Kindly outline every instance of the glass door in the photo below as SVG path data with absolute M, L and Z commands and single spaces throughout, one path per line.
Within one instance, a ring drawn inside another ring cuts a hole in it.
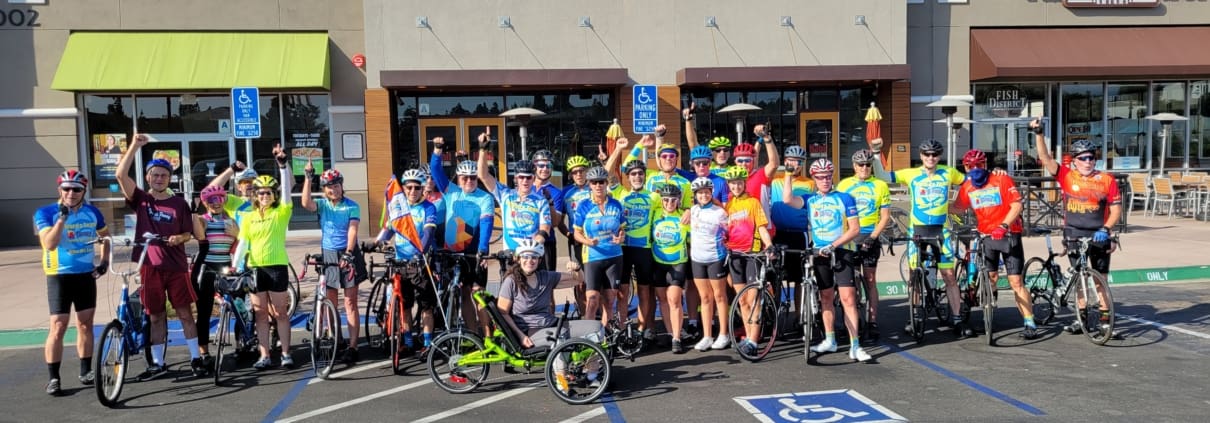
M 439 137 L 443 138 L 445 145 L 442 153 L 443 167 L 447 174 L 451 174 L 456 163 L 455 153 L 459 151 L 466 151 L 459 140 L 458 133 L 460 125 L 460 119 L 421 119 L 419 123 L 420 139 L 421 137 L 419 165 L 427 170 L 429 156 L 433 150 L 433 139 Z
M 461 160 L 477 160 L 479 151 L 478 136 L 490 129 L 491 142 L 488 150 L 490 155 L 488 159 L 491 170 L 496 177 L 507 184 L 507 171 L 501 173 L 498 169 L 506 169 L 514 161 L 510 159 L 506 160 L 505 146 L 498 141 L 505 127 L 503 118 L 445 118 L 441 119 L 422 119 L 418 122 L 422 141 L 420 146 L 422 166 L 427 166 L 427 159 L 432 150 L 432 139 L 442 136 L 445 146 L 443 153 L 443 167 L 448 174 L 452 174 L 454 166 Z M 467 154 L 464 158 L 459 153 Z
M 504 139 L 502 135 L 505 128 L 504 118 L 481 118 L 477 119 L 462 119 L 465 139 L 468 146 L 468 151 L 472 151 L 471 158 L 478 159 L 476 151 L 480 148 L 477 144 L 479 135 L 487 131 L 491 140 L 487 149 L 489 153 L 488 161 L 491 173 L 500 181 L 506 185 L 510 185 L 508 178 L 509 166 L 513 165 L 517 159 L 511 157 L 513 151 L 520 155 L 520 149 L 505 151 L 506 145 L 498 140 Z
M 819 158 L 829 158 L 834 164 L 834 168 L 838 171 L 834 174 L 834 178 L 839 175 L 839 169 L 851 169 L 850 158 L 840 156 L 839 129 L 839 112 L 812 112 L 799 114 L 800 137 L 799 144 L 807 151 L 809 163 Z
M 226 170 L 235 159 L 235 146 L 231 139 L 217 140 L 195 141 L 188 142 L 187 154 L 183 161 L 183 165 L 190 169 L 190 173 L 188 185 L 190 189 L 186 192 L 187 198 L 192 199 L 219 174 Z

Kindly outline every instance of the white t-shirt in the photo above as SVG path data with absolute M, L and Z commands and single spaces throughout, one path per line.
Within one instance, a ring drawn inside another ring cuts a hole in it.
M 693 261 L 700 263 L 712 263 L 726 258 L 725 239 L 725 223 L 727 219 L 726 211 L 722 208 L 711 204 L 704 206 L 696 205 L 691 209 L 690 234 L 690 256 Z

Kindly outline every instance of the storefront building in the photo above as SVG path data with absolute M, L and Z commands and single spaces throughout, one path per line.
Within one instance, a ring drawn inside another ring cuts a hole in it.
M 987 151 L 993 163 L 1025 176 L 1040 175 L 1032 134 L 1027 131 L 1028 121 L 1044 116 L 1051 145 L 1059 155 L 1075 140 L 1090 140 L 1100 148 L 1098 167 L 1118 172 L 1157 172 L 1161 170 L 1204 170 L 1210 167 L 1210 55 L 1200 54 L 1199 44 L 1210 37 L 1210 9 L 1200 3 L 1141 0 L 1122 1 L 1002 2 L 976 0 L 954 4 L 929 0 L 908 7 L 909 56 L 913 65 L 914 106 L 933 119 L 942 117 L 935 111 L 920 107 L 943 94 L 967 94 L 973 97 L 972 107 L 958 113 L 977 122 L 959 131 L 964 149 L 974 147 Z M 1189 121 L 1175 121 L 1164 146 L 1162 124 L 1144 117 L 1166 112 L 1188 117 Z M 944 138 L 944 125 L 926 125 L 923 118 L 913 129 L 914 138 Z M 931 72 L 925 62 L 935 66 Z
M 7 184 L 2 197 L 9 202 L 0 219 L 5 227 L 28 228 L 34 208 L 55 201 L 54 177 L 65 168 L 79 168 L 90 177 L 89 201 L 103 211 L 115 235 L 127 235 L 130 211 L 121 198 L 114 171 L 134 132 L 146 134 L 154 141 L 140 151 L 137 163 L 163 157 L 175 165 L 171 189 L 192 202 L 200 190 L 235 160 L 243 161 L 262 174 L 277 175 L 270 151 L 279 143 L 295 158 L 295 203 L 301 187 L 302 165 L 312 159 L 317 169 L 336 167 L 344 173 L 349 197 L 366 204 L 367 190 L 362 143 L 364 75 L 349 59 L 364 46 L 360 2 L 326 1 L 294 4 L 263 0 L 240 2 L 240 13 L 201 2 L 121 0 L 118 4 L 83 1 L 28 2 L 7 7 L 38 19 L 37 24 L 0 32 L 6 50 L 31 59 L 9 62 L 15 66 L 1 83 L 7 96 L 0 108 L 3 141 L 0 154 L 0 176 L 19 184 Z M 261 138 L 236 139 L 232 129 L 230 88 L 238 86 L 260 87 Z M 315 214 L 299 212 L 290 226 L 294 234 L 317 228 Z M 33 231 L 23 229 L 0 241 L 0 245 L 36 245 Z M 142 166 L 134 166 L 132 177 L 143 184 Z
M 655 85 L 659 122 L 669 126 L 668 139 L 687 151 L 679 110 L 695 102 L 699 113 L 694 128 L 703 142 L 716 135 L 737 139 L 736 121 L 743 119 L 742 139 L 751 142 L 753 125 L 771 122 L 773 136 L 781 148 L 795 143 L 839 162 L 848 173 L 848 155 L 865 144 L 866 112 L 874 102 L 882 112 L 882 137 L 893 160 L 908 161 L 910 74 L 906 53 L 906 3 L 876 1 L 774 1 L 754 9 L 726 0 L 650 2 L 533 1 L 505 0 L 486 7 L 417 1 L 367 0 L 365 4 L 367 35 L 367 59 L 366 121 L 369 181 L 374 187 L 406 169 L 427 164 L 433 138 L 439 136 L 475 157 L 474 140 L 490 126 L 493 145 L 488 149 L 498 176 L 507 177 L 508 166 L 539 149 L 550 149 L 560 160 L 578 153 L 595 159 L 610 124 L 616 119 L 632 140 L 633 85 Z M 720 108 L 739 103 L 753 104 L 761 110 L 732 115 L 716 113 Z M 521 107 L 536 109 L 541 115 L 502 118 L 505 113 Z M 447 151 L 447 171 L 455 164 L 457 151 Z

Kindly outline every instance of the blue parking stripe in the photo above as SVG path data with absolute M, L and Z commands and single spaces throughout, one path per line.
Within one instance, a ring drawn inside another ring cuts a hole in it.
M 611 423 L 625 423 L 625 419 L 622 414 L 614 398 L 611 393 L 605 392 L 600 398 L 602 405 L 605 409 Z
M 1045 416 L 1045 412 L 1031 405 L 969 379 L 922 358 L 903 350 L 896 345 L 890 344 L 882 344 L 892 351 L 918 364 L 945 376 L 955 380 L 986 395 L 1004 402 L 1030 414 L 1037 416 Z
M 272 408 L 262 421 L 262 423 L 268 423 L 276 421 L 280 417 L 305 389 L 308 385 L 309 381 L 315 376 L 313 370 L 304 377 L 295 383 L 282 399 Z

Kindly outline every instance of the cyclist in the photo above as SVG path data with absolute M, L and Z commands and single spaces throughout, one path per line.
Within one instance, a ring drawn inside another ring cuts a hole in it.
M 746 185 L 745 192 L 760 202 L 765 209 L 766 216 L 770 213 L 767 191 L 770 187 L 772 178 L 778 170 L 780 159 L 776 146 L 768 139 L 766 128 L 764 124 L 755 126 L 753 131 L 756 137 L 756 144 L 740 143 L 736 146 L 733 152 L 735 163 L 745 168 L 749 175 Z M 768 157 L 768 163 L 761 169 L 755 168 L 759 161 L 759 149 L 762 145 L 766 147 L 766 153 Z
M 609 195 L 607 185 L 609 176 L 607 171 L 600 167 L 593 167 L 587 171 L 585 177 L 589 181 L 590 191 L 589 198 L 578 203 L 573 216 L 573 234 L 577 241 L 584 246 L 582 261 L 584 265 L 586 291 L 586 304 L 584 316 L 588 319 L 594 319 L 598 308 L 603 308 L 601 322 L 607 325 L 612 317 L 614 301 L 620 284 L 623 261 L 621 244 L 625 238 L 625 212 L 622 204 Z M 601 297 L 604 293 L 604 305 Z M 620 308 L 625 309 L 624 303 Z
M 353 364 L 360 358 L 357 348 L 360 325 L 358 302 L 358 284 L 368 279 L 365 262 L 358 241 L 358 226 L 360 222 L 360 207 L 355 201 L 344 195 L 342 174 L 337 169 L 328 169 L 319 176 L 319 183 L 323 191 L 323 198 L 312 200 L 311 180 L 315 172 L 312 162 L 308 161 L 304 169 L 305 174 L 300 205 L 309 212 L 318 212 L 321 232 L 321 247 L 324 263 L 341 263 L 345 266 L 326 266 L 324 270 L 327 287 L 326 297 L 335 302 L 339 299 L 338 288 L 343 289 L 345 310 L 349 334 L 348 345 L 341 358 L 344 363 Z
M 289 259 L 286 252 L 286 232 L 293 213 L 293 206 L 290 197 L 293 176 L 284 178 L 281 182 L 269 175 L 261 175 L 253 183 L 257 199 L 251 210 L 238 213 L 240 225 L 239 242 L 233 259 L 237 272 L 242 273 L 246 268 L 253 271 L 256 284 L 255 291 L 251 296 L 259 345 L 260 359 L 252 365 L 259 371 L 273 366 L 270 348 L 270 319 L 275 320 L 277 333 L 281 343 L 281 365 L 291 369 L 295 365 L 290 353 L 291 327 L 290 316 L 285 315 L 290 297 L 288 292 L 289 278 Z M 284 150 L 275 145 L 274 157 L 282 174 L 291 175 Z
M 784 203 L 781 195 L 786 176 L 791 177 L 793 194 L 797 197 L 815 192 L 815 183 L 806 173 L 808 168 L 807 153 L 801 146 L 791 145 L 785 149 L 782 160 L 785 170 L 782 175 L 775 177 L 770 184 L 771 195 L 766 197 L 766 201 L 769 205 L 769 215 L 774 244 L 783 246 L 788 249 L 805 250 L 807 245 L 807 227 L 808 217 L 805 210 L 788 206 Z M 796 283 L 803 280 L 804 265 L 783 265 L 784 280 Z M 801 303 L 801 299 L 796 297 L 796 304 Z M 800 289 L 797 294 L 801 295 Z
M 198 241 L 198 255 L 193 264 L 193 288 L 197 294 L 196 309 L 196 321 L 200 352 L 206 369 L 213 368 L 213 360 L 208 351 L 210 321 L 213 310 L 215 294 L 214 281 L 231 263 L 231 254 L 235 240 L 238 236 L 238 228 L 233 218 L 229 217 L 223 208 L 228 197 L 225 189 L 221 186 L 207 186 L 201 191 L 200 198 L 204 206 L 204 211 L 194 215 L 194 236 Z
M 732 143 L 730 139 L 725 136 L 718 136 L 709 140 L 705 147 L 711 152 L 710 156 L 709 171 L 712 175 L 719 176 L 728 168 L 731 152 Z M 696 115 L 696 107 L 695 103 L 691 103 L 689 108 L 682 109 L 682 118 L 686 125 L 686 137 L 691 149 L 701 146 L 698 142 L 696 131 L 690 122 L 694 120 Z M 717 180 L 715 185 L 723 187 L 724 192 L 726 184 L 719 184 Z M 720 201 L 726 201 L 720 198 Z
M 727 252 L 724 242 L 726 238 L 727 211 L 712 197 L 715 189 L 710 177 L 699 177 L 692 182 L 695 205 L 682 216 L 682 224 L 687 220 L 690 228 L 690 247 L 691 270 L 700 298 L 700 313 L 702 328 L 702 337 L 693 348 L 702 352 L 712 349 L 725 349 L 729 342 L 727 320 L 729 313 L 726 279 L 728 273 L 726 264 Z M 719 324 L 719 336 L 716 342 L 712 323 L 716 310 Z
M 660 202 L 658 194 L 647 188 L 646 176 L 648 171 L 643 160 L 632 160 L 625 163 L 621 170 L 625 176 L 619 177 L 622 182 L 612 189 L 612 196 L 623 205 L 625 220 L 625 239 L 623 243 L 623 265 L 618 299 L 624 308 L 628 309 L 630 301 L 630 281 L 635 281 L 639 306 L 639 326 L 645 339 L 654 340 L 655 306 L 656 299 L 653 290 L 653 272 L 654 260 L 651 247 L 651 226 L 655 212 Z M 613 151 L 606 164 L 606 168 L 613 171 L 616 167 L 622 152 L 630 145 L 626 138 L 619 138 Z M 644 142 L 653 138 L 649 135 L 644 135 Z
M 222 209 L 230 216 L 235 216 L 237 212 L 246 211 L 250 209 L 255 198 L 253 181 L 259 176 L 255 170 L 248 168 L 242 161 L 235 161 L 229 167 L 210 182 L 206 187 L 223 187 L 231 178 L 236 181 L 237 195 L 228 193 Z
M 698 144 L 696 131 L 690 122 L 694 115 L 687 110 L 683 112 L 683 116 L 687 116 L 686 121 L 685 135 L 691 148 L 690 153 L 690 163 L 693 171 L 681 170 L 677 171 L 685 178 L 691 180 L 701 177 L 706 177 L 710 178 L 714 187 L 713 197 L 721 203 L 726 203 L 728 192 L 726 180 L 720 176 L 721 170 L 716 171 L 717 163 L 713 158 L 722 157 L 725 166 L 727 154 L 729 154 L 730 142 L 724 137 L 720 137 L 727 142 L 724 147 L 721 143 L 710 147 Z M 719 146 L 718 150 L 713 148 Z
M 196 299 L 188 274 L 189 270 L 184 244 L 192 238 L 193 220 L 189 206 L 184 198 L 169 194 L 168 187 L 174 166 L 165 159 L 153 159 L 145 166 L 145 178 L 149 192 L 139 188 L 129 174 L 136 155 L 150 140 L 145 134 L 134 134 L 132 144 L 117 166 L 116 173 L 119 185 L 127 204 L 136 214 L 135 234 L 151 233 L 166 237 L 168 241 L 154 241 L 134 248 L 131 260 L 138 260 L 143 248 L 148 248 L 147 258 L 139 270 L 142 286 L 140 299 L 151 321 L 152 364 L 139 376 L 139 380 L 148 380 L 167 374 L 164 356 L 167 328 L 165 302 L 170 300 L 180 322 L 191 357 L 190 364 L 193 374 L 199 377 L 205 374 L 204 365 L 199 352 L 197 328 L 191 308 Z
M 96 377 L 91 368 L 94 336 L 92 327 L 96 301 L 96 279 L 107 272 L 110 245 L 106 242 L 100 242 L 101 264 L 93 265 L 95 250 L 93 242 L 108 235 L 108 228 L 100 211 L 84 201 L 89 179 L 74 168 L 60 174 L 56 180 L 59 195 L 56 202 L 37 209 L 33 216 L 34 226 L 42 248 L 42 265 L 46 275 L 50 324 L 44 350 L 49 376 L 46 393 L 53 396 L 61 395 L 60 369 L 63 351 L 63 338 L 68 327 L 72 306 L 76 309 L 77 351 L 80 360 L 79 381 L 85 385 L 91 385 Z
M 953 168 L 939 164 L 944 147 L 938 140 L 928 139 L 919 146 L 922 166 L 917 168 L 909 168 L 888 172 L 883 168 L 879 155 L 880 144 L 870 146 L 875 156 L 872 162 L 875 177 L 887 182 L 908 185 L 912 203 L 909 236 L 941 237 L 940 245 L 933 245 L 939 254 L 938 269 L 944 281 L 946 293 L 951 311 L 951 323 L 957 337 L 962 338 L 973 336 L 973 331 L 962 321 L 960 313 L 960 296 L 954 272 L 955 259 L 948 212 L 949 208 L 951 187 L 962 184 L 965 175 Z M 916 243 L 908 243 L 909 262 L 914 267 L 917 263 Z M 904 329 L 910 332 L 910 324 Z
M 758 269 L 756 260 L 741 254 L 759 252 L 772 244 L 771 236 L 768 230 L 768 221 L 759 201 L 745 192 L 749 177 L 747 169 L 740 165 L 730 166 L 723 176 L 728 181 L 730 199 L 724 207 L 728 217 L 726 225 L 726 247 L 731 253 L 729 268 L 733 290 L 737 293 L 746 285 L 756 282 Z M 752 319 L 745 319 L 745 333 L 752 337 L 758 336 L 760 328 Z M 740 299 L 742 316 L 750 316 L 755 294 L 753 297 Z M 721 336 L 712 347 L 719 346 L 724 349 L 729 343 L 729 339 Z M 750 339 L 745 339 L 741 344 L 741 348 L 755 350 L 756 346 Z
M 844 324 L 848 332 L 850 341 L 849 358 L 858 361 L 867 361 L 871 358 L 860 345 L 857 324 L 857 294 L 853 279 L 853 248 L 851 242 L 858 237 L 861 227 L 856 201 L 850 194 L 832 189 L 832 179 L 835 171 L 832 162 L 824 157 L 811 164 L 809 171 L 818 189 L 816 193 L 795 197 L 790 184 L 791 176 L 787 174 L 783 187 L 783 201 L 787 206 L 808 210 L 811 243 L 819 252 L 812 262 L 820 290 L 821 311 L 825 336 L 822 342 L 810 348 L 816 353 L 835 352 L 837 348 L 835 340 L 835 308 L 831 306 L 838 290 L 845 315 Z
M 1034 321 L 1030 293 L 1023 284 L 1022 274 L 1025 260 L 1021 237 L 1023 226 L 1020 216 L 1023 208 L 1022 198 L 1013 179 L 1006 174 L 992 174 L 986 168 L 986 155 L 978 149 L 971 149 L 964 155 L 963 162 L 967 172 L 967 180 L 960 186 L 954 204 L 956 210 L 974 209 L 978 231 L 992 238 L 984 243 L 985 254 L 982 259 L 988 272 L 988 280 L 995 283 L 999 266 L 1002 260 L 1006 268 L 1007 278 L 1014 293 L 1017 307 L 1024 320 L 1024 329 L 1020 335 L 1027 340 L 1037 338 L 1037 329 Z
M 553 153 L 545 149 L 534 152 L 531 157 L 534 166 L 536 179 L 535 188 L 542 197 L 547 200 L 551 215 L 551 228 L 557 228 L 562 226 L 563 213 L 561 211 L 563 207 L 562 190 L 550 181 L 553 174 Z M 544 244 L 544 249 L 553 253 L 548 255 L 544 255 L 544 270 L 555 270 L 558 256 L 553 252 L 557 251 L 557 239 L 553 236 L 548 236 Z
M 582 271 L 568 272 L 558 272 L 538 269 L 544 254 L 544 247 L 539 243 L 529 240 L 522 240 L 516 251 L 518 260 L 509 268 L 500 288 L 497 305 L 508 327 L 504 329 L 513 331 L 521 341 L 521 348 L 530 348 L 552 344 L 551 338 L 555 335 L 555 325 L 558 319 L 554 314 L 554 290 L 571 287 L 581 282 L 584 276 Z M 590 319 L 568 321 L 568 329 L 570 337 L 582 337 L 588 334 L 602 332 L 601 322 Z
M 877 317 L 878 295 L 876 277 L 876 269 L 881 253 L 880 236 L 890 222 L 890 192 L 886 183 L 872 176 L 872 163 L 875 159 L 873 153 L 862 148 L 851 156 L 855 174 L 840 181 L 836 186 L 836 190 L 853 196 L 857 209 L 861 228 L 859 234 L 853 241 L 858 248 L 854 266 L 860 266 L 863 273 L 864 285 L 863 289 L 868 300 L 867 307 L 868 337 L 876 342 L 880 336 L 876 321 Z
M 1114 246 L 1110 241 L 1113 226 L 1119 221 L 1122 211 L 1122 198 L 1115 178 L 1112 174 L 1095 169 L 1097 146 L 1086 140 L 1072 142 L 1067 152 L 1073 157 L 1072 166 L 1061 166 L 1050 154 L 1045 143 L 1045 131 L 1036 118 L 1028 125 L 1035 133 L 1035 140 L 1038 151 L 1038 159 L 1049 173 L 1055 175 L 1064 196 L 1064 237 L 1070 251 L 1075 251 L 1071 244 L 1076 239 L 1084 237 L 1093 238 L 1087 252 L 1088 262 L 1093 270 L 1104 276 L 1108 274 L 1110 265 L 1110 255 L 1114 250 Z M 1082 333 L 1083 329 L 1076 320 L 1066 329 L 1072 333 Z M 1107 304 L 1103 286 L 1097 286 L 1100 304 Z M 1107 312 L 1101 312 L 1101 319 L 1108 320 Z M 1073 267 L 1078 257 L 1071 256 Z M 1083 302 L 1079 301 L 1079 305 L 1083 310 Z
M 492 176 L 487 167 L 487 154 L 478 154 L 478 176 L 488 191 L 499 205 L 501 211 L 504 249 L 515 251 L 521 240 L 532 239 L 544 244 L 550 236 L 552 218 L 548 200 L 534 190 L 535 167 L 532 161 L 522 160 L 515 163 L 514 180 L 517 188 L 512 190 Z M 480 147 L 485 149 L 490 139 L 486 133 L 479 136 Z
M 572 230 L 573 222 L 578 204 L 589 196 L 589 189 L 587 180 L 585 176 L 590 164 L 589 160 L 585 156 L 576 155 L 567 159 L 565 169 L 571 176 L 572 184 L 565 186 L 561 193 L 562 199 L 557 211 L 562 217 L 559 229 L 567 239 L 569 259 L 567 266 L 567 271 L 574 271 L 582 268 L 581 258 L 582 254 L 581 246 L 576 239 Z M 585 310 L 586 302 L 586 294 L 584 285 L 575 287 L 576 310 Z
M 652 284 L 660 301 L 660 312 L 665 318 L 665 325 L 671 336 L 671 346 L 673 354 L 683 354 L 685 350 L 682 345 L 682 322 L 683 318 L 682 301 L 688 273 L 688 251 L 689 225 L 682 222 L 683 209 L 681 207 L 682 191 L 676 184 L 664 184 L 656 188 L 661 200 L 661 208 L 656 208 L 651 225 L 651 239 L 654 264 L 654 273 Z M 690 301 L 691 305 L 696 306 L 698 301 Z
M 421 236 L 419 249 L 403 235 L 396 232 L 393 225 L 386 225 L 377 237 L 376 242 L 382 244 L 389 240 L 393 241 L 396 262 L 408 262 L 423 259 L 422 252 L 432 250 L 439 214 L 434 205 L 424 198 L 423 190 L 429 176 L 421 169 L 411 169 L 403 173 L 401 179 L 403 186 L 406 203 L 392 199 L 388 207 L 398 212 L 392 212 L 391 216 L 403 216 L 403 211 L 396 209 L 406 207 L 417 232 Z M 431 346 L 434 327 L 433 309 L 437 302 L 435 286 L 422 278 L 422 265 L 405 267 L 401 277 L 405 280 L 416 282 L 404 284 L 404 309 L 410 311 L 414 302 L 421 311 L 421 318 L 423 346 L 418 352 L 418 356 L 425 354 Z M 411 333 L 411 319 L 401 319 L 401 328 L 404 333 Z M 404 341 L 407 348 L 413 349 L 413 341 L 411 336 L 405 336 Z
M 434 152 L 429 165 L 431 176 L 439 191 L 444 191 L 443 201 L 446 210 L 444 218 L 444 248 L 449 251 L 470 254 L 477 254 L 480 258 L 475 265 L 468 266 L 464 274 L 471 283 L 463 285 L 462 315 L 468 326 L 481 328 L 485 334 L 490 333 L 487 315 L 479 316 L 469 294 L 486 286 L 486 272 L 481 266 L 489 250 L 490 238 L 494 223 L 494 206 L 491 194 L 478 188 L 478 167 L 476 161 L 462 160 L 456 167 L 457 186 L 451 185 L 442 167 L 441 151 L 443 147 L 443 137 L 438 137 L 433 140 Z

